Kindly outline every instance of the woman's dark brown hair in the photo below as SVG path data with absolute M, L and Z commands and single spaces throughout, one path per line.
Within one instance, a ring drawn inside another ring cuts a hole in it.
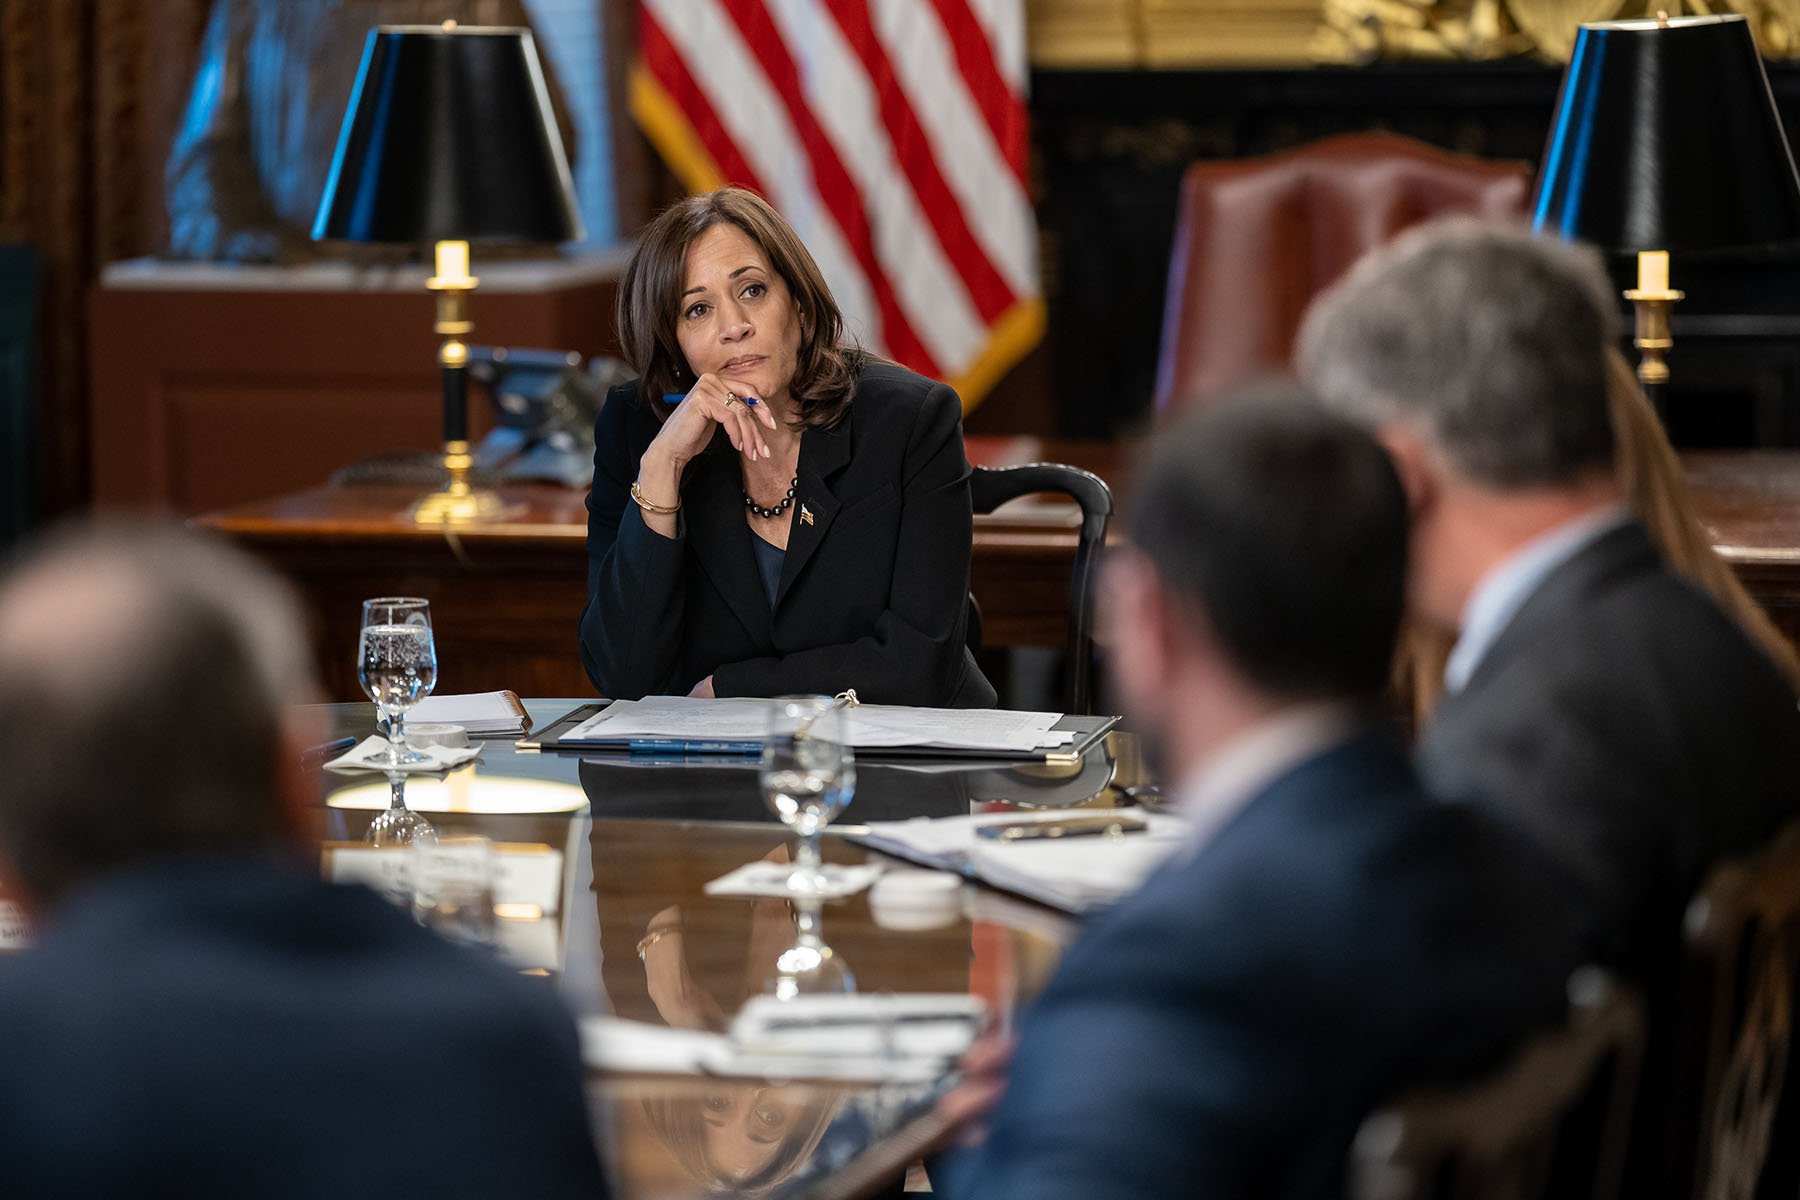
M 653 1096 L 642 1099 L 641 1108 L 653 1133 L 672 1153 L 685 1173 L 713 1192 L 727 1192 L 740 1197 L 761 1197 L 795 1173 L 810 1157 L 839 1108 L 843 1093 L 835 1089 L 809 1089 L 799 1114 L 782 1136 L 769 1162 L 746 1178 L 734 1178 L 714 1164 L 707 1154 L 704 1100 L 699 1096 Z M 750 1087 L 742 1082 L 735 1087 Z
M 792 228 L 764 199 L 745 189 L 728 188 L 682 199 L 661 212 L 644 230 L 628 265 L 617 299 L 616 324 L 623 355 L 640 377 L 640 393 L 660 418 L 669 415 L 662 396 L 687 391 L 694 381 L 676 334 L 687 250 L 704 232 L 724 222 L 734 225 L 755 243 L 788 289 L 801 319 L 800 347 L 790 391 L 796 406 L 796 424 L 801 428 L 829 428 L 845 415 L 864 356 L 858 347 L 842 345 L 842 316 L 818 267 Z

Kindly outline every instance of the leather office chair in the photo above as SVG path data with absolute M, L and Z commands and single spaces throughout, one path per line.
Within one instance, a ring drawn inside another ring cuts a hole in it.
M 1800 986 L 1800 821 L 1794 822 L 1764 850 L 1716 867 L 1686 911 L 1682 976 L 1676 993 L 1653 1001 L 1651 1071 L 1632 1149 L 1632 1181 L 1650 1188 L 1692 1169 L 1685 1185 L 1668 1189 L 1668 1195 L 1692 1195 L 1698 1200 L 1742 1200 L 1774 1196 L 1791 1200 L 1800 1195 L 1800 1087 L 1794 994 Z
M 988 514 L 1011 499 L 1050 491 L 1070 496 L 1081 508 L 1082 522 L 1070 578 L 1065 670 L 1064 709 L 1068 713 L 1089 714 L 1092 704 L 1094 596 L 1097 561 L 1114 508 L 1111 490 L 1098 475 L 1066 464 L 1035 463 L 1003 468 L 973 467 L 970 481 L 972 508 L 975 514 Z M 980 608 L 971 594 L 967 642 L 971 649 L 981 648 Z
M 1614 984 L 1604 971 L 1586 966 L 1570 976 L 1570 1014 L 1565 1027 L 1534 1037 L 1494 1074 L 1465 1086 L 1422 1088 L 1366 1118 L 1355 1137 L 1347 1170 L 1347 1194 L 1355 1200 L 1607 1200 L 1617 1196 L 1644 1035 L 1642 1006 L 1635 994 Z
M 1264 376 L 1288 371 L 1294 337 L 1308 304 L 1359 257 L 1407 227 L 1445 214 L 1466 213 L 1499 219 L 1522 217 L 1527 196 L 1527 165 L 1456 155 L 1391 133 L 1355 133 L 1265 157 L 1193 163 L 1184 177 L 1172 251 L 1155 398 L 1158 416 Z

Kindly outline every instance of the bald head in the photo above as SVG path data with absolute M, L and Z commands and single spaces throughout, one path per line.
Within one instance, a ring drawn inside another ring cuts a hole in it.
M 0 579 L 0 809 L 0 854 L 34 898 L 52 904 L 80 883 L 143 859 L 236 851 L 277 841 L 283 824 L 275 797 L 285 716 L 294 704 L 315 698 L 295 600 L 282 583 L 241 555 L 160 524 L 115 524 L 67 530 L 45 540 Z

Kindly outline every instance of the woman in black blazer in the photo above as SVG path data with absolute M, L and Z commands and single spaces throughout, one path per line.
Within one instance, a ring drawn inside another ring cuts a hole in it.
M 996 695 L 964 646 L 972 523 L 959 400 L 952 389 L 842 344 L 842 318 L 817 267 L 790 227 L 764 201 L 747 191 L 728 189 L 679 201 L 649 225 L 626 271 L 619 300 L 619 339 L 640 380 L 613 390 L 596 425 L 595 475 L 589 498 L 589 598 L 579 628 L 586 672 L 604 695 L 760 696 L 854 690 L 868 702 L 969 707 L 991 706 Z

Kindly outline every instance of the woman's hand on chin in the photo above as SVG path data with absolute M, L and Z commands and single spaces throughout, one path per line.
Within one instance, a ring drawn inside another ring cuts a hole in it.
M 760 427 L 775 428 L 775 421 L 766 403 L 747 403 L 747 399 L 763 400 L 740 384 L 731 384 L 715 373 L 702 374 L 682 401 L 672 411 L 645 455 L 658 455 L 679 467 L 700 453 L 711 440 L 715 427 L 723 427 L 735 450 L 751 459 L 768 458 L 771 454 Z
M 715 698 L 713 687 L 713 677 L 709 675 L 698 682 L 689 693 L 690 698 Z

